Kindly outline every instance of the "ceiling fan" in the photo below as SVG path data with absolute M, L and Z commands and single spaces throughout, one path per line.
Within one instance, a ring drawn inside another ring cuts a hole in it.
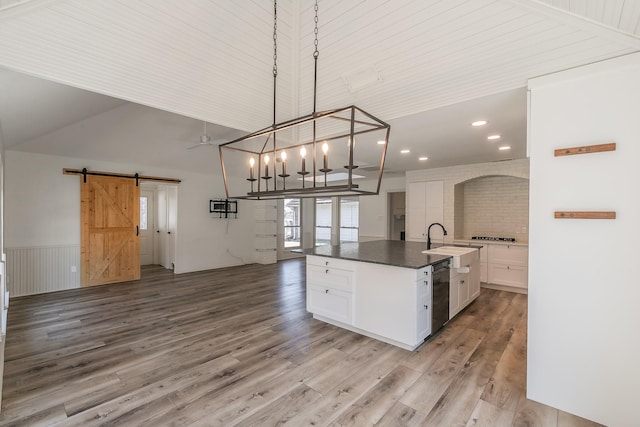
M 187 147 L 188 150 L 204 146 L 209 146 L 214 145 L 210 137 L 207 132 L 207 122 L 203 120 L 204 126 L 203 132 L 200 136 L 200 141 L 196 144 Z

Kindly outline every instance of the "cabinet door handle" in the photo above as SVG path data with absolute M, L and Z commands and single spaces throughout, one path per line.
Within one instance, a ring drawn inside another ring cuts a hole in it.
M 329 269 L 326 269 L 325 272 L 327 275 L 329 273 Z
M 326 260 L 325 265 L 328 266 L 329 264 L 328 260 L 327 262 Z
M 464 285 L 465 281 L 464 280 L 460 280 L 459 283 L 459 285 Z
M 424 281 L 425 286 L 428 286 L 429 281 L 428 283 L 428 281 Z
M 329 291 L 329 289 L 326 289 L 325 292 L 327 295 Z
M 424 308 L 428 310 L 428 305 L 424 305 Z
M 510 268 L 510 266 L 507 266 L 508 271 Z

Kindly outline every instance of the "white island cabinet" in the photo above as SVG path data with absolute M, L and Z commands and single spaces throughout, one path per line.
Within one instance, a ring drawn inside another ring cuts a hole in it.
M 425 253 L 425 243 L 385 240 L 316 247 L 294 251 L 306 254 L 307 309 L 316 319 L 410 350 L 417 348 L 428 337 L 478 296 L 480 289 L 479 284 L 478 255 L 466 257 L 464 263 L 447 254 Z M 444 264 L 459 265 L 463 268 L 452 268 L 449 274 L 454 274 L 457 281 L 446 286 L 447 272 L 440 269 Z M 456 302 L 452 305 L 447 298 L 447 289 Z M 434 306 L 434 280 L 436 297 Z
M 360 333 L 403 348 L 413 350 L 423 342 L 425 338 L 431 334 L 431 301 L 432 297 L 431 280 L 432 265 L 417 269 L 307 255 L 307 310 L 314 314 L 314 318 Z
M 449 318 L 451 319 L 478 297 L 480 293 L 480 272 L 479 251 L 477 251 L 473 260 L 461 268 L 452 268 L 450 274 L 450 295 L 449 300 L 450 304 L 449 311 Z
M 355 272 L 351 262 L 331 258 L 308 256 L 306 265 L 307 271 L 307 310 L 312 313 L 350 325 L 353 324 L 353 306 L 354 280 Z

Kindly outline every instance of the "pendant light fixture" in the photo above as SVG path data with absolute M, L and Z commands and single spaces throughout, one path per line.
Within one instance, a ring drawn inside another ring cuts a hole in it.
M 277 59 L 277 0 L 274 3 L 273 47 L 273 123 L 269 126 L 218 146 L 227 198 L 256 200 L 305 197 L 326 197 L 348 195 L 374 195 L 379 193 L 391 126 L 354 105 L 336 109 L 317 111 L 318 51 L 318 0 L 314 6 L 314 48 L 313 109 L 312 113 L 279 123 L 276 119 Z

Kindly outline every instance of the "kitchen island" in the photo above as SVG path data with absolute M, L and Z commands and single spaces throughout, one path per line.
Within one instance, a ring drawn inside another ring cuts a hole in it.
M 451 256 L 421 253 L 426 249 L 424 243 L 382 240 L 378 241 L 325 246 L 296 251 L 307 255 L 306 269 L 307 285 L 307 309 L 317 319 L 410 350 L 417 348 L 425 339 L 437 331 L 440 326 L 476 298 L 480 290 L 477 263 L 480 256 L 476 253 L 463 269 L 446 270 L 446 286 L 455 290 L 447 292 L 446 301 L 440 298 L 434 301 L 434 271 L 440 271 L 451 262 Z M 434 325 L 432 319 L 441 319 L 444 315 L 444 321 Z M 436 286 L 442 281 L 436 278 Z

